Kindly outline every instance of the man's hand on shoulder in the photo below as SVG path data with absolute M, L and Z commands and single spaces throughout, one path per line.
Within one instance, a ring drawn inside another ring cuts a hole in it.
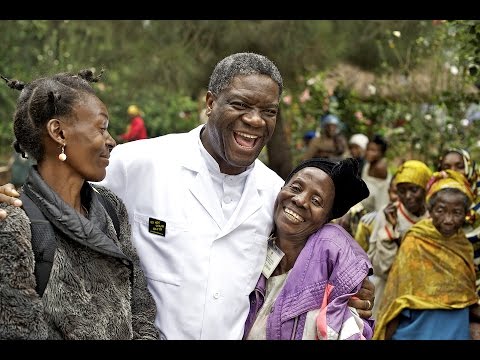
M 375 287 L 373 283 L 372 283 L 367 276 L 362 283 L 362 286 L 359 291 L 355 295 L 351 297 L 348 303 L 348 306 L 354 307 L 357 311 L 361 318 L 368 319 L 372 316 L 372 309 L 374 305 L 374 301 Z
M 0 188 L 0 203 L 6 203 L 14 206 L 21 207 L 22 205 L 22 201 L 18 198 L 20 195 L 15 188 L 14 184 L 8 183 L 7 184 L 1 185 Z M 0 209 L 0 220 L 1 220 L 5 219 L 8 215 L 6 211 L 2 209 Z

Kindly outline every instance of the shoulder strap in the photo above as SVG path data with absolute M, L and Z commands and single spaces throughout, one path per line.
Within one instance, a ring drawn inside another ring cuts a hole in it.
M 32 239 L 31 241 L 35 259 L 35 265 L 36 291 L 42 297 L 49 279 L 51 270 L 53 263 L 56 246 L 55 234 L 53 227 L 33 201 L 22 191 L 20 198 L 23 203 L 23 208 L 30 220 L 31 226 Z
M 112 220 L 117 236 L 118 239 L 120 235 L 120 231 L 119 220 L 117 214 L 111 202 L 101 194 L 102 193 L 97 192 L 98 197 L 100 201 L 109 215 Z

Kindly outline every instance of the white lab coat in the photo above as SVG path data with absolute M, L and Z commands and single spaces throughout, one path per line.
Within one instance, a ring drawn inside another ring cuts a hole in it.
M 284 180 L 258 160 L 246 180 L 244 191 L 233 216 L 222 226 L 223 213 L 204 160 L 201 156 L 198 141 L 203 124 L 187 133 L 167 135 L 155 138 L 131 142 L 117 146 L 112 152 L 106 178 L 101 184 L 111 189 L 125 202 L 133 232 L 133 239 L 152 294 L 157 304 L 156 325 L 168 339 L 241 339 L 245 322 L 249 309 L 249 293 L 254 289 L 266 257 L 267 239 L 273 227 L 273 205 Z M 165 221 L 165 236 L 149 232 L 149 222 Z

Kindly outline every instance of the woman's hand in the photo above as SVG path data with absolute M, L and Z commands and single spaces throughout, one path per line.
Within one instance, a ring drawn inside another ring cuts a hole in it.
M 397 208 L 395 203 L 389 203 L 384 210 L 384 213 L 387 221 L 395 228 L 397 223 Z
M 351 297 L 348 303 L 348 306 L 354 307 L 362 318 L 367 319 L 372 316 L 372 309 L 374 305 L 374 301 L 375 287 L 373 283 L 366 277 L 362 283 L 362 287 L 355 295 Z
M 0 203 L 6 203 L 15 206 L 19 207 L 22 206 L 22 201 L 17 198 L 21 195 L 16 191 L 14 184 L 8 183 L 7 184 L 0 186 Z M 6 218 L 8 214 L 5 210 L 1 209 L 0 210 L 0 220 L 2 220 Z

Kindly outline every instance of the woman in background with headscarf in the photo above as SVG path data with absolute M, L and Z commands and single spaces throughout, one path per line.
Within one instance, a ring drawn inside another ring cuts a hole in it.
M 469 321 L 469 307 L 477 302 L 478 298 L 475 289 L 475 274 L 473 260 L 473 249 L 462 229 L 465 216 L 473 199 L 473 195 L 467 181 L 463 175 L 455 171 L 448 170 L 435 173 L 427 187 L 427 201 L 431 218 L 421 220 L 410 228 L 405 235 L 389 274 L 385 288 L 384 297 L 380 304 L 379 316 L 373 339 L 414 340 L 470 340 Z
M 437 168 L 438 171 L 450 169 L 464 174 L 471 188 L 474 197 L 471 208 L 469 210 L 466 215 L 465 223 L 463 228 L 467 237 L 474 247 L 474 255 L 475 263 L 477 266 L 477 292 L 480 292 L 480 272 L 478 268 L 480 261 L 480 197 L 479 195 L 480 171 L 477 167 L 476 162 L 472 159 L 470 155 L 466 150 L 458 148 L 448 148 L 440 158 Z
M 438 171 L 450 169 L 461 173 L 465 175 L 473 193 L 474 197 L 472 204 L 465 218 L 463 229 L 469 241 L 472 243 L 474 251 L 474 262 L 476 270 L 476 284 L 477 294 L 480 294 L 480 194 L 479 196 L 480 188 L 480 170 L 477 166 L 475 161 L 471 157 L 470 153 L 464 149 L 456 148 L 448 148 L 440 158 L 437 169 Z M 480 306 L 472 307 L 471 316 L 471 328 L 473 339 L 480 339 Z
M 417 160 L 410 160 L 403 163 L 394 175 L 396 184 L 397 194 L 399 200 L 388 204 L 379 211 L 374 221 L 375 224 L 369 240 L 368 254 L 374 269 L 374 275 L 371 280 L 375 285 L 375 294 L 376 304 L 373 309 L 374 317 L 376 317 L 378 310 L 378 305 L 384 292 L 384 287 L 392 264 L 396 256 L 400 241 L 407 230 L 414 224 L 420 220 L 427 217 L 428 213 L 425 202 L 425 188 L 432 174 L 432 172 L 425 163 Z

